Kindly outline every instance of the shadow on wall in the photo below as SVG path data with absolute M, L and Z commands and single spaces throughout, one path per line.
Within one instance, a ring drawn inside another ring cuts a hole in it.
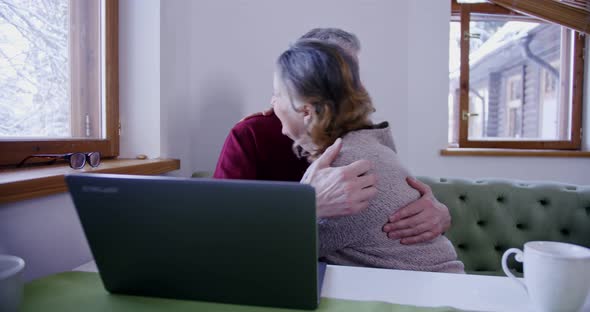
M 70 195 L 65 193 L 0 205 L 0 254 L 9 254 L 23 258 L 25 262 L 24 279 L 28 281 L 59 272 L 68 271 L 90 261 L 92 256 L 72 201 Z
M 215 168 L 219 154 L 229 131 L 240 119 L 244 117 L 244 109 L 245 105 L 244 100 L 245 95 L 237 79 L 230 74 L 216 73 L 204 76 L 209 78 L 198 83 L 196 90 L 197 93 L 192 98 L 197 99 L 190 119 L 194 121 L 190 127 L 192 166 L 192 172 L 198 171 L 205 172 L 213 172 Z

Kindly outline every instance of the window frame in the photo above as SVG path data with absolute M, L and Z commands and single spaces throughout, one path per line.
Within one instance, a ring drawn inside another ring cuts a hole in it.
M 469 113 L 469 41 L 462 38 L 460 46 L 461 58 L 459 85 L 459 108 L 456 116 L 458 123 L 458 142 L 459 148 L 491 148 L 514 149 L 544 149 L 567 150 L 580 150 L 582 139 L 582 95 L 583 91 L 585 34 L 572 30 L 574 34 L 573 45 L 573 76 L 571 88 L 572 95 L 570 140 L 524 140 L 520 139 L 510 140 L 473 140 L 468 139 L 469 117 L 462 118 L 463 111 Z M 469 33 L 471 13 L 516 17 L 520 19 L 537 20 L 519 14 L 499 6 L 487 3 L 471 4 L 459 4 L 452 0 L 451 10 L 453 19 L 459 16 L 461 34 Z
M 75 138 L 69 139 L 65 138 L 55 139 L 0 139 L 0 165 L 5 166 L 15 165 L 29 155 L 41 153 L 54 153 L 58 154 L 70 152 L 100 152 L 103 158 L 113 158 L 119 156 L 119 100 L 118 27 L 118 0 L 105 0 L 105 43 L 105 49 L 104 53 L 105 61 L 105 84 L 103 85 L 105 97 L 104 102 L 106 114 L 102 117 L 106 119 L 106 137 L 102 139 L 83 139 Z

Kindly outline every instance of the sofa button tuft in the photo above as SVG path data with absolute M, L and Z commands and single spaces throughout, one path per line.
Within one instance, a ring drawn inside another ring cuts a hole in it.
M 459 196 L 459 198 L 461 201 L 465 201 L 466 199 L 466 195 L 463 195 L 463 194 Z
M 506 200 L 505 199 L 503 196 L 499 196 L 497 199 L 497 202 L 502 203 Z
M 524 230 L 526 227 L 525 225 L 521 223 L 517 223 L 516 226 L 516 228 L 520 230 Z
M 479 220 L 478 222 L 477 220 L 477 225 L 480 226 L 485 226 L 486 224 L 487 223 L 483 220 Z
M 466 248 L 466 245 L 462 243 L 461 243 L 457 245 L 457 248 L 463 250 L 467 249 Z
M 564 228 L 565 229 L 561 229 L 560 232 L 561 234 L 565 236 L 569 236 L 570 232 L 569 230 Z
M 541 206 L 545 206 L 549 204 L 549 200 L 547 199 L 541 199 L 540 201 L 539 199 L 539 203 Z
M 498 252 L 502 252 L 503 250 L 503 249 L 500 245 L 496 245 L 495 247 L 494 245 L 494 250 Z
M 445 178 L 440 178 L 440 182 L 443 183 L 447 182 L 447 179 Z

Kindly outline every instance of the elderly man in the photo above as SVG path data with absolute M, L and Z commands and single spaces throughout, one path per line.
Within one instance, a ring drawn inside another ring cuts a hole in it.
M 310 165 L 306 160 L 297 158 L 292 149 L 293 141 L 281 133 L 281 123 L 271 110 L 248 117 L 236 124 L 230 132 L 223 146 L 214 175 L 215 178 L 290 181 L 298 181 L 312 185 L 316 191 L 318 217 L 330 217 L 353 214 L 367 208 L 369 202 L 377 193 L 375 185 L 377 177 L 372 174 L 366 174 L 371 168 L 371 163 L 366 160 L 360 160 L 342 168 L 329 166 L 339 153 L 341 146 L 340 140 L 326 150 L 324 154 L 312 164 L 312 168 L 306 177 L 301 177 Z M 449 228 L 451 219 L 447 207 L 436 200 L 428 186 L 408 176 L 407 183 L 420 192 L 422 197 L 418 200 L 396 211 L 385 223 L 383 229 L 391 239 L 401 239 L 402 244 L 410 244 L 422 242 L 435 238 Z M 310 31 L 300 38 L 326 40 L 339 45 L 358 59 L 361 44 L 356 36 L 341 29 L 329 28 L 318 28 Z

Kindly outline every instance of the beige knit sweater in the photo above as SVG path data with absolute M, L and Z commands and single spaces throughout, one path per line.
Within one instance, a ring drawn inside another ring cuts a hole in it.
M 401 164 L 396 153 L 390 129 L 385 122 L 372 129 L 360 130 L 349 133 L 343 137 L 343 144 L 340 154 L 332 165 L 343 166 L 360 159 L 366 159 L 371 161 L 378 179 L 377 186 L 378 194 L 369 204 L 368 208 L 356 215 L 318 219 L 320 260 L 333 264 L 409 270 L 464 273 L 463 263 L 457 259 L 457 255 L 450 241 L 445 236 L 440 236 L 428 242 L 411 245 L 403 245 L 397 240 L 389 239 L 381 229 L 389 216 L 398 209 L 420 198 L 419 193 L 407 184 L 406 178 L 410 173 Z

